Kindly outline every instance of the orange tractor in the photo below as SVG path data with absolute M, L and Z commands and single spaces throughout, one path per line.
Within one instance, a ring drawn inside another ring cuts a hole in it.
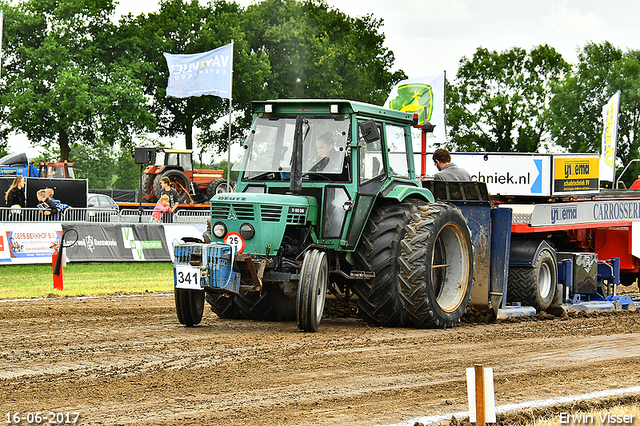
M 224 170 L 208 169 L 193 169 L 192 150 L 166 149 L 156 149 L 155 164 L 147 166 L 142 175 L 142 199 L 147 202 L 156 202 L 162 190 L 161 181 L 162 177 L 168 177 L 171 183 L 178 193 L 178 204 L 194 204 L 207 201 L 217 193 L 228 192 L 233 189 L 223 177 Z

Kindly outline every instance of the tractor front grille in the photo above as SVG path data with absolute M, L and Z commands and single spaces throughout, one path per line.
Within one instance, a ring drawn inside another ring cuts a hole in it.
M 233 220 L 251 221 L 255 220 L 254 208 L 252 204 L 233 204 L 213 203 L 211 208 L 212 220 L 224 220 L 226 219 Z
M 260 211 L 261 209 L 261 220 L 265 222 L 279 222 L 282 214 L 282 206 L 270 205 L 262 205 Z
M 296 225 L 304 225 L 306 220 L 305 215 L 299 214 L 288 214 L 287 217 L 287 224 Z

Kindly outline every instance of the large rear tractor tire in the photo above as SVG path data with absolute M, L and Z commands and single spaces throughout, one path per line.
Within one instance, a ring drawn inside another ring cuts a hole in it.
M 545 311 L 551 304 L 555 296 L 557 279 L 557 266 L 554 254 L 549 247 L 543 247 L 534 255 L 533 266 L 513 266 L 509 267 L 507 302 L 520 302 L 526 305 L 534 307 L 538 312 Z
M 243 291 L 237 294 L 229 294 L 213 293 L 207 296 L 206 300 L 211 306 L 211 310 L 221 318 L 228 319 L 244 319 L 260 321 L 290 321 L 295 319 L 295 297 L 286 297 L 278 285 L 265 284 L 261 292 L 251 292 Z
M 155 179 L 153 183 L 154 194 L 158 200 L 163 191 L 161 184 L 161 178 L 168 177 L 171 182 L 171 186 L 175 188 L 178 194 L 176 203 L 181 204 L 190 204 L 190 199 L 189 192 L 190 186 L 190 182 L 185 173 L 179 170 L 172 169 L 160 173 Z
M 429 203 L 418 200 L 407 200 L 403 202 L 379 207 L 373 211 L 355 253 L 358 268 L 375 273 L 375 278 L 357 281 L 352 288 L 358 297 L 358 307 L 365 321 L 377 326 L 401 326 L 447 328 L 457 323 L 464 313 L 469 300 L 473 274 L 473 257 L 469 231 L 466 221 L 457 207 L 443 203 Z
M 204 291 L 200 290 L 194 290 L 174 288 L 174 295 L 177 315 L 180 323 L 189 327 L 199 324 L 202 320 L 204 308 Z
M 459 209 L 453 205 L 442 203 L 432 203 L 418 207 L 418 212 L 413 215 L 401 243 L 399 284 L 404 306 L 407 312 L 407 324 L 420 328 L 449 328 L 459 322 L 466 309 L 470 296 L 470 292 L 473 280 L 473 250 L 467 222 Z
M 146 173 L 142 175 L 142 198 L 144 202 L 156 202 L 157 198 L 154 192 L 154 185 L 153 185 L 156 175 L 154 174 L 146 174 Z
M 297 325 L 300 330 L 308 332 L 313 332 L 317 331 L 322 318 L 326 298 L 328 279 L 328 266 L 326 252 L 314 249 L 306 252 L 303 262 L 298 286 L 296 302 L 296 313 Z
M 205 301 L 210 305 L 211 309 L 219 318 L 226 319 L 233 319 L 237 317 L 238 311 L 236 306 L 233 301 L 234 295 L 226 293 L 219 293 L 207 293 L 205 296 Z

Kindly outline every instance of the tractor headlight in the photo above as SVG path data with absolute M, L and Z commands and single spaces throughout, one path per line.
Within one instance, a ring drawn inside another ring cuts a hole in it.
M 255 230 L 253 226 L 250 224 L 246 223 L 240 226 L 240 235 L 246 240 L 252 239 L 253 238 L 255 234 Z
M 224 223 L 220 222 L 216 222 L 218 223 L 215 223 L 212 230 L 214 235 L 218 238 L 223 238 L 227 233 L 227 229 Z

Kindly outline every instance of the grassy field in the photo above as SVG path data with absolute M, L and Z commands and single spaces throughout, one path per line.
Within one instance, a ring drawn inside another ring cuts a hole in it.
M 0 299 L 51 297 L 52 295 L 71 296 L 109 294 L 129 294 L 151 292 L 173 292 L 173 276 L 172 263 L 151 262 L 147 263 L 82 263 L 68 264 L 63 269 L 64 291 L 53 290 L 52 265 L 10 265 L 0 266 Z

